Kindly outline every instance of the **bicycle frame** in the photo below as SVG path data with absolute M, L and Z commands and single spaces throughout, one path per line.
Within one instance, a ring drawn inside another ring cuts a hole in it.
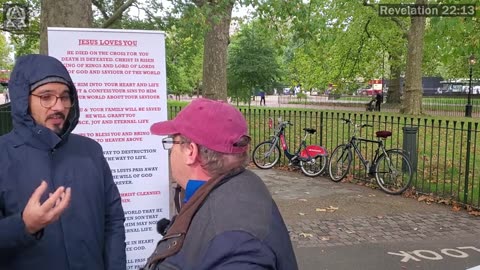
M 279 121 L 279 126 L 276 131 L 274 136 L 272 134 L 272 145 L 279 143 L 279 145 L 282 149 L 286 157 L 290 160 L 294 159 L 295 157 L 299 157 L 307 160 L 315 157 L 318 155 L 327 156 L 327 151 L 323 147 L 315 145 L 307 145 L 306 140 L 308 133 L 306 132 L 299 145 L 297 150 L 293 153 L 289 152 L 289 147 L 285 137 L 285 129 L 287 124 L 291 124 L 288 122 L 283 122 Z M 273 150 L 274 149 L 270 149 L 269 152 Z
M 386 151 L 382 140 L 373 140 L 361 138 L 355 137 L 357 136 L 352 136 L 348 144 L 347 143 L 347 147 L 353 147 L 354 150 L 356 154 L 366 169 L 368 173 L 374 173 L 370 171 L 374 166 L 377 160 L 380 155 L 379 150 L 382 150 L 382 153 L 386 155 Z M 368 160 L 366 160 L 361 151 L 359 145 L 360 142 L 363 142 L 374 143 L 378 145 L 377 149 L 375 150 L 375 154 L 373 159 L 371 163 L 370 164 Z

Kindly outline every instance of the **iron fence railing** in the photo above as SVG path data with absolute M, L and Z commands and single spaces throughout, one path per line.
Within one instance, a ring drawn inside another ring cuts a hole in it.
M 330 152 L 338 145 L 347 141 L 353 133 L 352 127 L 343 124 L 340 118 L 348 118 L 359 123 L 371 124 L 375 128 L 366 128 L 356 135 L 374 140 L 375 130 L 392 130 L 393 136 L 387 139 L 385 143 L 387 148 L 397 148 L 409 150 L 409 146 L 403 145 L 405 128 L 411 131 L 413 126 L 417 129 L 416 138 L 416 153 L 410 153 L 415 170 L 413 185 L 417 193 L 430 195 L 476 208 L 480 208 L 480 146 L 480 132 L 479 123 L 466 121 L 438 120 L 429 118 L 396 116 L 383 116 L 365 113 L 333 112 L 291 109 L 240 108 L 249 124 L 249 128 L 252 139 L 252 147 L 263 141 L 268 140 L 273 131 L 268 128 L 268 120 L 271 116 L 275 121 L 279 116 L 284 120 L 289 120 L 295 124 L 286 130 L 286 140 L 290 148 L 299 144 L 305 127 L 317 128 L 317 133 L 312 135 L 308 143 L 321 145 L 327 148 Z M 358 160 L 354 160 L 352 173 L 354 178 L 365 180 L 369 178 Z M 375 146 L 367 143 L 362 145 L 362 151 L 370 161 L 374 154 Z M 175 116 L 181 108 L 177 107 L 169 107 L 169 118 Z M 287 165 L 287 160 L 283 155 L 280 165 Z
M 7 133 L 12 129 L 12 123 L 10 109 L 10 104 L 2 104 L 4 105 L 0 105 L 0 135 Z
M 480 208 L 480 146 L 480 130 L 479 123 L 468 119 L 462 121 L 434 119 L 422 117 L 388 116 L 362 112 L 343 112 L 312 110 L 276 108 L 248 108 L 240 107 L 241 111 L 247 119 L 252 140 L 252 148 L 259 143 L 268 139 L 273 132 L 268 126 L 268 120 L 271 116 L 275 121 L 280 117 L 285 120 L 289 120 L 295 124 L 286 130 L 286 140 L 291 148 L 299 144 L 303 133 L 302 128 L 309 127 L 317 129 L 317 133 L 308 138 L 308 143 L 321 145 L 327 148 L 330 152 L 338 145 L 347 141 L 352 134 L 351 127 L 343 124 L 340 118 L 348 118 L 359 123 L 371 124 L 375 128 L 365 128 L 357 135 L 372 139 L 376 130 L 390 130 L 394 135 L 386 140 L 386 148 L 406 148 L 404 144 L 404 127 L 416 127 L 416 153 L 410 153 L 417 168 L 414 177 L 413 184 L 417 192 L 430 195 L 464 204 L 476 208 Z M 8 132 L 11 128 L 10 112 L 0 111 L 0 135 Z M 356 160 L 353 165 L 352 175 L 358 179 L 368 179 L 362 165 Z M 367 143 L 363 145 L 361 149 L 368 159 L 374 155 L 374 146 Z M 168 106 L 168 118 L 172 118 L 181 110 L 181 106 Z M 288 164 L 284 156 L 281 161 L 282 166 Z

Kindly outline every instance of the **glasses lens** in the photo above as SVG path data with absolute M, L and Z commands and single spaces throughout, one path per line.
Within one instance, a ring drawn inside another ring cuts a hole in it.
M 56 96 L 52 95 L 43 95 L 41 96 L 40 97 L 41 105 L 48 108 L 54 106 L 54 105 L 56 101 Z
M 46 94 L 47 95 L 43 95 L 39 96 L 41 103 L 42 106 L 46 108 L 50 108 L 54 106 L 57 102 L 59 98 L 62 104 L 65 108 L 69 108 L 73 106 L 72 100 L 70 96 L 69 95 L 65 95 L 58 97 L 54 95 Z
M 173 144 L 173 139 L 168 137 L 162 140 L 163 148 L 166 150 L 170 150 L 172 148 Z
M 68 108 L 72 107 L 73 104 L 72 101 L 71 97 L 68 95 L 64 96 L 61 96 L 60 99 L 64 107 Z

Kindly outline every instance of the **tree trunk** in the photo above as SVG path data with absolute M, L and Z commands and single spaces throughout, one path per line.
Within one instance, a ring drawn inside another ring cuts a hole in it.
M 40 54 L 48 54 L 48 46 L 47 27 L 68 27 L 91 28 L 93 23 L 92 2 L 91 0 L 41 0 L 40 34 Z
M 422 113 L 422 96 L 423 92 L 422 85 L 422 78 L 423 48 L 425 28 L 425 17 L 412 17 L 411 24 L 408 35 L 408 41 L 407 64 L 405 76 L 405 85 L 402 106 L 401 112 L 406 114 L 419 115 Z M 416 0 L 416 4 L 426 5 L 426 0 Z
M 233 6 L 235 1 L 231 0 L 224 4 L 222 4 L 222 8 L 214 7 L 209 15 L 207 15 L 207 24 L 209 28 L 206 33 L 204 43 L 203 74 L 203 97 L 211 99 L 223 100 L 227 101 L 227 51 L 229 40 L 229 34 L 230 24 Z
M 387 103 L 396 105 L 401 103 L 401 98 L 400 100 L 401 94 L 401 79 L 400 81 L 401 73 L 401 68 L 398 64 L 398 59 L 397 61 L 393 55 L 392 58 L 390 72 L 390 79 L 388 85 L 388 92 Z

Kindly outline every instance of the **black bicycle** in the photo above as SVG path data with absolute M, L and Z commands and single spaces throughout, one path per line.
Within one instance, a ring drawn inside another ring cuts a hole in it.
M 367 124 L 362 125 L 353 123 L 350 119 L 346 119 L 342 118 L 345 124 L 349 124 L 354 126 L 353 134 L 348 143 L 337 146 L 332 153 L 328 165 L 329 174 L 332 181 L 337 182 L 341 181 L 347 174 L 351 166 L 354 152 L 358 157 L 365 168 L 369 176 L 375 177 L 377 183 L 382 190 L 388 194 L 397 195 L 403 193 L 410 185 L 412 181 L 412 177 L 413 173 L 411 164 L 407 155 L 402 149 L 385 149 L 384 140 L 393 134 L 389 131 L 376 131 L 377 140 L 371 140 L 355 136 L 361 128 L 374 127 Z M 365 159 L 360 150 L 359 143 L 362 142 L 374 143 L 378 145 L 372 163 Z

